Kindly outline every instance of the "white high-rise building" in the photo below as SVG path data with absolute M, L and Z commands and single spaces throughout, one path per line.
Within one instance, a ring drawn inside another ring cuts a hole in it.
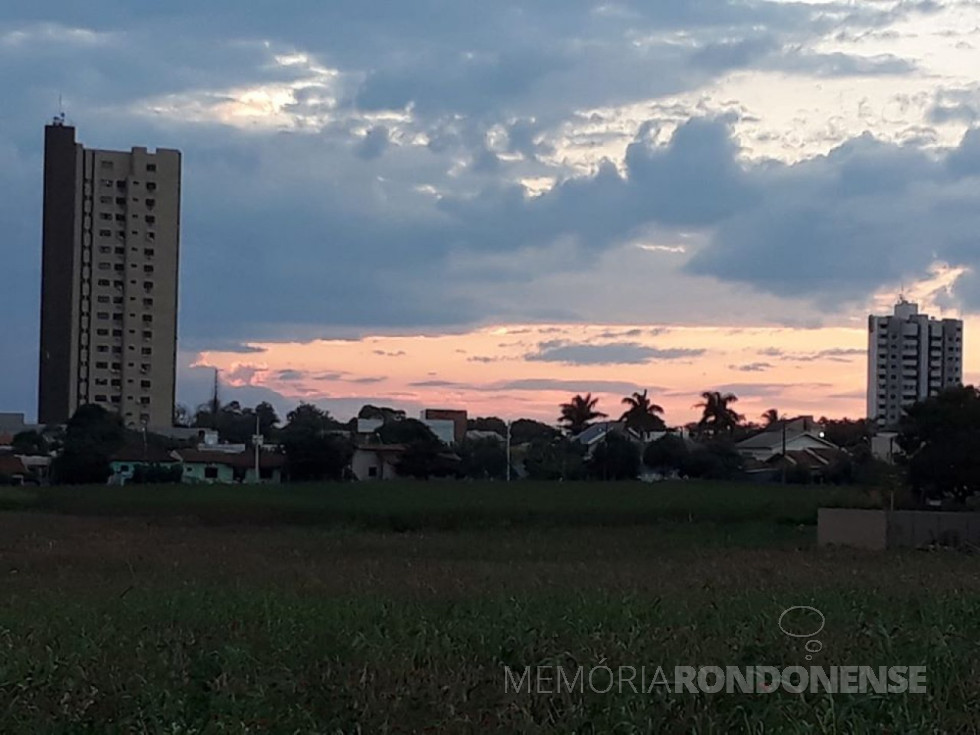
M 892 316 L 869 316 L 869 345 L 867 406 L 868 416 L 881 430 L 894 427 L 902 417 L 904 408 L 939 393 L 942 389 L 962 383 L 963 322 L 956 319 L 934 319 L 918 312 L 918 305 L 907 301 L 902 297 L 896 305 Z

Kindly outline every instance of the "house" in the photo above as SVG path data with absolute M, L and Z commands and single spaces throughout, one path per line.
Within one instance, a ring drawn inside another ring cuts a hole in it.
M 110 458 L 111 475 L 109 480 L 110 484 L 124 484 L 132 480 L 135 474 L 139 472 L 151 472 L 179 467 L 180 461 L 170 451 L 156 446 L 142 445 L 128 445 L 113 454 Z
M 781 421 L 736 444 L 735 448 L 744 458 L 743 469 L 748 475 L 773 479 L 789 471 L 805 470 L 816 480 L 848 457 L 847 453 L 825 438 L 822 426 L 810 416 L 803 416 L 796 419 Z
M 397 463 L 400 457 L 406 450 L 406 446 L 402 444 L 360 444 L 355 447 L 351 462 L 351 470 L 355 478 L 360 481 L 398 479 Z
M 627 427 L 625 421 L 606 421 L 593 424 L 572 438 L 573 441 L 583 445 L 587 448 L 587 452 L 591 455 L 597 445 L 610 434 L 614 433 L 624 436 L 634 443 L 641 446 L 644 444 L 644 437 L 634 430 Z
M 847 455 L 843 450 L 832 448 L 808 448 L 800 450 L 787 450 L 786 455 L 775 455 L 764 464 L 778 471 L 781 476 L 785 472 L 798 472 L 803 471 L 809 474 L 810 478 L 818 481 L 825 477 L 826 473 L 837 465 Z
M 743 457 L 750 458 L 765 462 L 784 451 L 828 448 L 837 451 L 841 451 L 838 447 L 825 438 L 822 426 L 809 416 L 804 416 L 798 418 L 779 422 L 736 444 L 735 448 Z
M 286 460 L 282 455 L 262 451 L 259 456 L 259 478 L 255 477 L 255 455 L 253 451 L 238 452 L 216 451 L 212 449 L 195 449 L 176 449 L 174 454 L 180 461 L 183 467 L 183 482 L 188 483 L 228 484 L 235 483 L 264 483 L 279 484 L 282 479 L 282 469 Z

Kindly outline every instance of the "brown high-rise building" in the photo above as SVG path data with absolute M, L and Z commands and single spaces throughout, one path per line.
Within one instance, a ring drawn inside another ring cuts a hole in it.
M 87 149 L 75 141 L 75 129 L 58 119 L 45 128 L 42 278 L 38 421 L 47 424 L 64 423 L 81 404 L 97 404 L 120 414 L 127 426 L 172 426 L 175 388 L 181 175 L 181 153 L 175 150 L 133 148 L 130 153 Z

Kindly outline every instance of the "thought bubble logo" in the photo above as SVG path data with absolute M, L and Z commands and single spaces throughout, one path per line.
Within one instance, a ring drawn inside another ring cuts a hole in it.
M 781 631 L 786 635 L 793 638 L 802 638 L 813 639 L 807 641 L 804 647 L 807 653 L 805 657 L 808 661 L 812 659 L 812 655 L 822 650 L 822 642 L 813 638 L 825 628 L 826 620 L 822 612 L 811 606 L 794 606 L 784 610 L 778 620 L 778 625 Z

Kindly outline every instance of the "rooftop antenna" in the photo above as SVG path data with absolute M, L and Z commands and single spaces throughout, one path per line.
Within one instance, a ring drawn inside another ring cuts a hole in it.
M 59 92 L 58 107 L 59 112 L 53 119 L 53 124 L 57 126 L 64 126 L 66 119 L 66 115 L 64 110 L 62 94 Z
M 212 414 L 216 419 L 220 409 L 219 394 L 219 368 L 214 368 L 214 378 L 213 393 L 211 403 Z

